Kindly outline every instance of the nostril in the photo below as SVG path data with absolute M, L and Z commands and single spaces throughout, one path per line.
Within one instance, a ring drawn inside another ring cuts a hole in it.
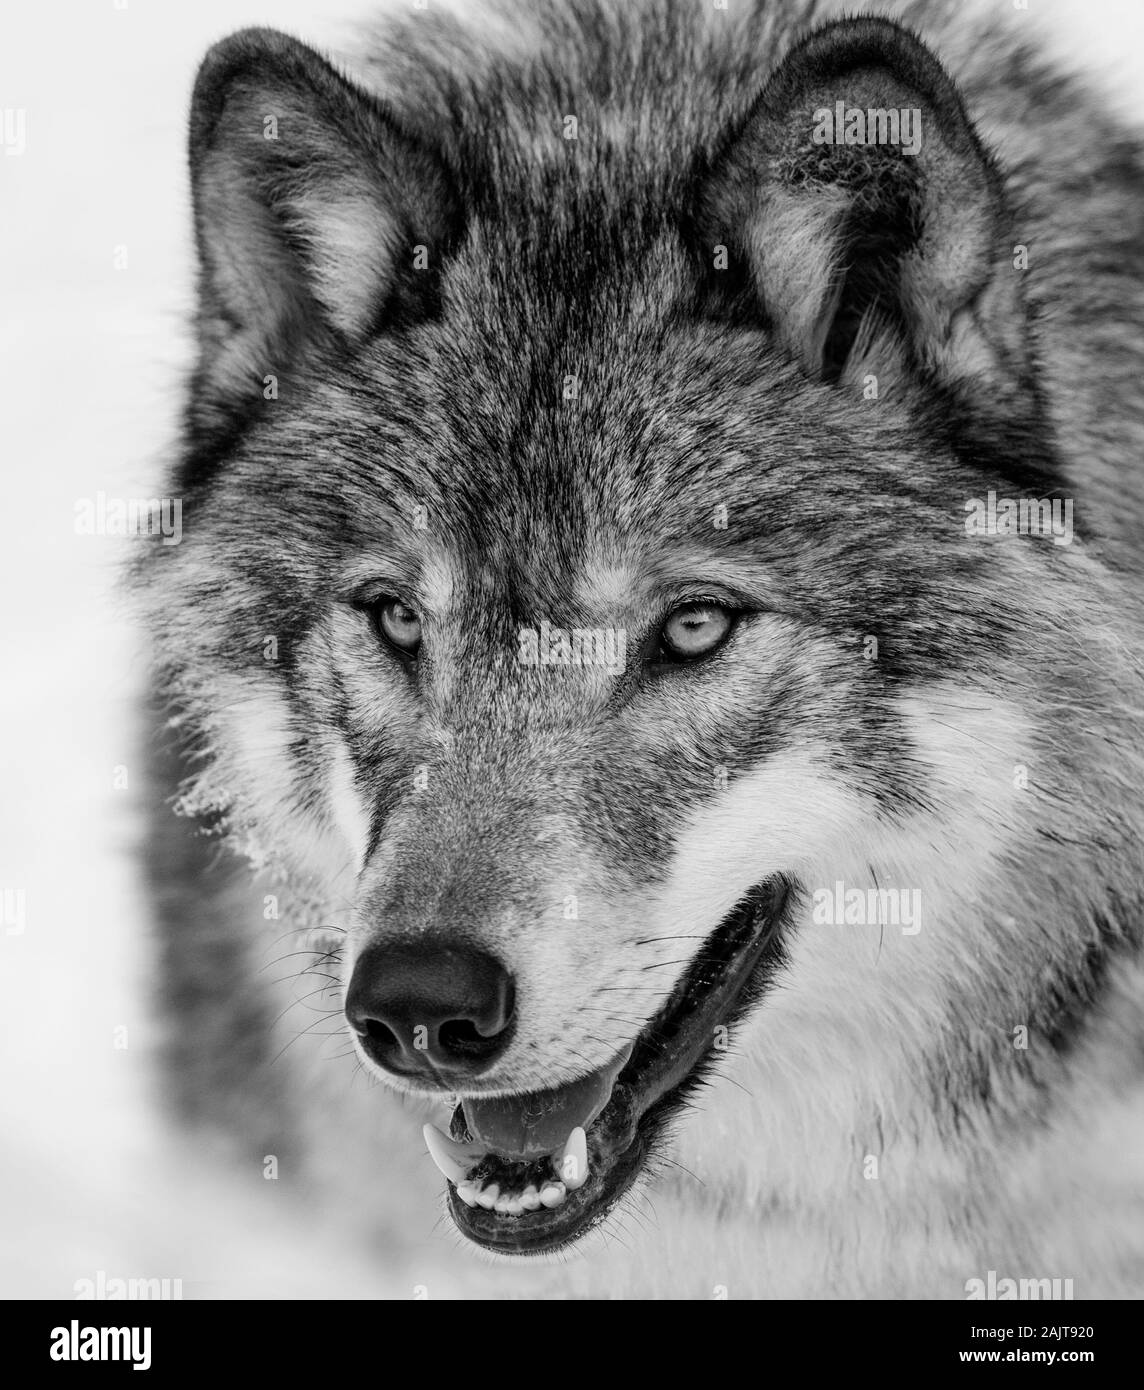
M 355 1025 L 355 1030 L 362 1037 L 370 1042 L 378 1049 L 387 1050 L 400 1047 L 400 1043 L 396 1033 L 383 1022 L 377 1019 L 370 1018 L 364 1021 L 364 1026 Z
M 482 1060 L 493 1055 L 501 1048 L 503 1028 L 487 1036 L 480 1032 L 476 1025 L 470 1020 L 451 1020 L 441 1025 L 438 1034 L 439 1045 L 445 1052 L 458 1059 Z

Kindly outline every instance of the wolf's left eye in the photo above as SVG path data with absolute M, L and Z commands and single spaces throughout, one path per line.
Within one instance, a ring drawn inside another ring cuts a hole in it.
M 373 607 L 374 619 L 379 632 L 386 642 L 403 654 L 410 656 L 415 655 L 421 644 L 421 621 L 417 612 L 400 600 L 392 597 L 385 597 L 377 601 Z
M 660 633 L 660 659 L 682 661 L 697 659 L 713 653 L 728 637 L 734 625 L 735 614 L 729 609 L 714 603 L 693 603 L 674 610 L 668 617 Z

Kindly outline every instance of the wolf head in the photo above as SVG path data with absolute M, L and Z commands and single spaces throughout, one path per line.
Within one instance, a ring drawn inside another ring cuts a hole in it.
M 746 64 L 705 35 L 640 46 L 618 19 L 545 57 L 484 58 L 480 75 L 455 74 L 412 40 L 383 101 L 291 38 L 248 30 L 211 50 L 193 96 L 191 161 L 200 274 L 200 342 L 181 477 L 186 538 L 148 559 L 163 680 L 198 767 L 186 803 L 215 810 L 256 855 L 282 860 L 344 931 L 345 1012 L 355 1048 L 394 1087 L 458 1101 L 450 1135 L 428 1132 L 460 1229 L 493 1250 L 542 1251 L 578 1238 L 629 1188 L 697 1083 L 737 1045 L 756 1092 L 741 1121 L 755 1137 L 782 1114 L 796 1139 L 924 1085 L 937 1047 L 980 1053 L 979 1037 L 1058 1017 L 1054 981 L 1091 957 L 1097 919 L 1074 875 L 1046 867 L 1071 929 L 1045 933 L 1040 969 L 1013 969 L 1030 954 L 1023 882 L 1047 807 L 1089 747 L 1076 707 L 1051 713 L 1069 754 L 1049 766 L 1028 672 L 1047 674 L 1063 614 L 1076 614 L 1082 559 L 1049 541 L 968 537 L 965 506 L 990 491 L 1045 495 L 1058 486 L 1002 181 L 943 69 L 917 38 L 888 21 L 845 20 Z M 1013 768 L 1042 759 L 1041 792 L 1024 789 Z

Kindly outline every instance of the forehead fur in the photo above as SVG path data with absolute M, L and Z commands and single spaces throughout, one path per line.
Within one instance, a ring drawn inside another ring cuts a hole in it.
M 887 669 L 946 660 L 954 633 L 966 658 L 995 646 L 1010 573 L 1064 562 L 1051 545 L 1035 556 L 964 544 L 964 501 L 982 492 L 982 472 L 1005 457 L 1001 431 L 972 462 L 957 448 L 937 402 L 901 390 L 869 400 L 814 378 L 776 342 L 764 318 L 710 309 L 700 286 L 704 267 L 691 230 L 695 187 L 729 135 L 742 128 L 763 78 L 789 47 L 790 13 L 776 32 L 766 9 L 702 20 L 687 6 L 653 0 L 631 15 L 575 4 L 528 19 L 511 43 L 469 52 L 467 34 L 452 17 L 419 12 L 368 48 L 357 74 L 390 105 L 403 127 L 439 147 L 465 213 L 464 236 L 442 261 L 436 313 L 389 325 L 349 351 L 331 352 L 252 418 L 188 507 L 188 552 L 207 546 L 214 566 L 241 573 L 250 594 L 272 593 L 277 623 L 300 624 L 376 555 L 405 592 L 439 595 L 442 563 L 470 589 L 523 610 L 577 608 L 592 567 L 646 576 L 668 556 L 693 556 L 697 583 L 724 561 L 743 587 L 767 585 L 767 606 L 841 633 L 909 633 L 883 653 Z

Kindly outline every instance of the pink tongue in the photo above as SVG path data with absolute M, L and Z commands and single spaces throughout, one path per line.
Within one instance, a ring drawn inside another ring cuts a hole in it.
M 609 1066 L 567 1086 L 521 1096 L 490 1099 L 475 1097 L 462 1098 L 462 1107 L 469 1133 L 475 1141 L 504 1157 L 523 1160 L 547 1155 L 559 1149 L 576 1126 L 587 1128 L 607 1104 L 615 1080 L 631 1053 L 630 1047 Z

